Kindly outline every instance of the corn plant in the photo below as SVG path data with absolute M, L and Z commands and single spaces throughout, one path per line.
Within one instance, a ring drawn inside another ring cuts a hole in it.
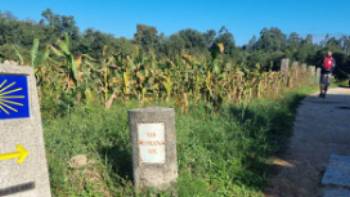
M 285 89 L 292 88 L 309 83 L 312 74 L 295 63 L 287 73 L 283 73 L 276 71 L 262 71 L 259 64 L 249 69 L 243 65 L 238 65 L 231 61 L 223 58 L 223 46 L 219 46 L 220 52 L 214 59 L 183 53 L 174 59 L 158 58 L 153 53 L 149 54 L 139 52 L 132 56 L 115 54 L 111 48 L 106 46 L 101 50 L 101 59 L 95 59 L 85 54 L 73 54 L 69 37 L 66 33 L 63 38 L 50 45 L 41 47 L 39 39 L 34 39 L 29 62 L 15 46 L 15 53 L 19 62 L 24 64 L 28 64 L 35 68 L 36 73 L 42 93 L 57 102 L 66 102 L 63 98 L 67 97 L 67 92 L 78 103 L 83 101 L 90 104 L 99 103 L 104 104 L 106 108 L 110 108 L 115 100 L 126 101 L 132 99 L 138 100 L 142 103 L 149 100 L 164 100 L 168 102 L 175 101 L 176 105 L 184 112 L 188 111 L 190 101 L 196 103 L 202 101 L 207 102 L 210 108 L 217 111 L 224 102 L 240 102 L 245 103 L 255 98 L 268 97 L 278 97 Z

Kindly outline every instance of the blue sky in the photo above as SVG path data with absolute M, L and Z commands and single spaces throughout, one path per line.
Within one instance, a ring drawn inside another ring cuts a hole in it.
M 278 27 L 287 33 L 293 32 L 297 32 L 304 36 L 308 33 L 314 35 L 317 39 L 328 33 L 335 35 L 350 34 L 350 18 L 348 13 L 350 9 L 350 0 L 344 0 L 236 0 L 119 0 L 4 0 L 0 0 L 0 11 L 9 11 L 17 17 L 21 19 L 32 19 L 38 21 L 41 17 L 41 13 L 45 8 L 50 8 L 57 14 L 74 16 L 79 27 L 83 30 L 90 27 L 96 29 L 119 36 L 132 37 L 135 31 L 136 24 L 147 24 L 157 27 L 158 31 L 162 32 L 168 35 L 184 28 L 193 28 L 202 31 L 209 29 L 213 29 L 217 30 L 224 25 L 234 34 L 237 44 L 241 45 L 247 42 L 254 35 L 258 35 L 260 31 L 263 27 Z

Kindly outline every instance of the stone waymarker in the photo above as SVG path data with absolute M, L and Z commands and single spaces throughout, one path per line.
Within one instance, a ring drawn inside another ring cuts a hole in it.
M 33 74 L 33 70 L 29 67 L 7 64 L 0 64 L 0 196 L 21 197 L 51 197 L 50 189 L 43 137 L 41 118 L 35 78 Z
M 315 78 L 316 82 L 319 82 L 321 74 L 321 68 L 317 67 L 319 68 L 316 68 L 316 77 Z
M 165 190 L 170 188 L 176 181 L 178 174 L 177 168 L 176 149 L 175 113 L 174 109 L 170 108 L 151 107 L 147 108 L 129 110 L 129 125 L 132 139 L 133 159 L 133 166 L 134 182 L 136 190 L 139 190 L 150 187 L 160 190 Z
M 307 71 L 307 64 L 303 63 L 301 66 L 302 72 L 306 73 Z
M 316 72 L 316 70 L 315 66 L 309 66 L 308 68 L 308 72 L 309 72 L 311 76 L 315 76 Z
M 289 59 L 287 58 L 285 58 L 281 60 L 281 68 L 280 69 L 282 73 L 287 73 L 288 75 L 289 67 Z

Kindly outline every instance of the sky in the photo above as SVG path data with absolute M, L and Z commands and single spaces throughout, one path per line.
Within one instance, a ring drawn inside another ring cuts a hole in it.
M 185 28 L 192 28 L 201 31 L 205 31 L 209 29 L 219 30 L 221 26 L 226 26 L 234 35 L 237 44 L 242 45 L 248 42 L 254 35 L 258 36 L 262 28 L 267 27 L 277 27 L 286 33 L 296 32 L 304 36 L 309 33 L 315 37 L 316 41 L 327 34 L 331 34 L 337 36 L 344 34 L 350 34 L 350 18 L 348 14 L 350 7 L 350 0 L 287 0 L 0 0 L 0 11 L 8 11 L 20 19 L 27 19 L 39 21 L 41 17 L 41 13 L 44 9 L 49 8 L 56 14 L 74 16 L 78 26 L 83 30 L 90 28 L 113 34 L 118 37 L 123 36 L 123 37 L 132 38 L 135 32 L 137 24 L 144 24 L 155 26 L 159 32 L 169 35 Z

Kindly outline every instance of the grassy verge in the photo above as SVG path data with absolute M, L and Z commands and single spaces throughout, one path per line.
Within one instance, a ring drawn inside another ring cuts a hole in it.
M 339 81 L 335 81 L 334 86 L 337 87 L 342 87 L 349 88 L 350 87 L 350 83 L 349 80 L 337 80 Z
M 270 156 L 283 150 L 291 133 L 296 108 L 299 102 L 309 89 L 290 92 L 281 98 L 273 100 L 257 100 L 246 105 L 225 105 L 221 111 L 216 114 L 208 113 L 204 105 L 191 106 L 187 114 L 177 113 L 176 121 L 179 170 L 180 174 L 177 186 L 177 196 L 263 196 L 262 191 L 268 175 L 268 166 L 267 161 Z M 44 120 L 45 136 L 52 189 L 55 196 L 134 196 L 132 187 L 131 150 L 127 120 L 127 110 L 138 105 L 131 102 L 127 104 L 115 104 L 111 110 L 106 110 L 101 107 L 77 107 L 71 110 L 67 115 L 60 117 L 52 117 L 44 113 Z M 76 169 L 70 168 L 68 163 L 71 158 L 79 154 L 85 154 L 89 160 L 88 165 L 82 168 Z M 166 193 L 156 195 L 151 191 L 143 196 L 171 196 Z

